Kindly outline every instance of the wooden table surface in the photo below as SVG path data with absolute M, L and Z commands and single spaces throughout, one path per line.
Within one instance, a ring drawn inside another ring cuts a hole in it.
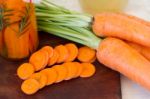
M 16 74 L 16 70 L 19 65 L 24 62 L 27 62 L 28 59 L 23 60 L 14 62 L 14 61 L 7 60 L 1 57 L 0 58 L 0 99 L 121 99 L 120 80 L 120 78 L 118 73 L 107 68 L 98 62 L 97 61 L 94 63 L 96 67 L 96 73 L 93 77 L 89 78 L 77 78 L 72 80 L 66 81 L 64 81 L 60 83 L 51 85 L 46 87 L 39 91 L 35 94 L 30 96 L 28 96 L 21 92 L 20 88 L 22 80 L 19 79 Z M 68 42 L 68 41 L 54 36 L 46 33 L 40 33 L 40 44 L 39 48 L 45 45 L 48 45 L 55 46 L 59 44 L 64 44 Z

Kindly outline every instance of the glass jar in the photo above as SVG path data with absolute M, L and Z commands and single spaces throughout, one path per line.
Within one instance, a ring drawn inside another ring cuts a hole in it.
M 0 55 L 1 55 L 7 58 L 14 59 L 21 59 L 27 57 L 36 50 L 39 42 L 38 39 L 38 35 L 36 21 L 35 13 L 34 9 L 34 5 L 31 3 L 24 2 L 23 0 L 1 0 L 0 3 Z
M 119 12 L 123 10 L 127 4 L 128 2 L 128 0 L 80 0 L 81 5 L 83 9 L 83 11 L 84 11 L 91 14 L 95 14 L 101 12 L 107 12 L 105 11 L 110 12 Z

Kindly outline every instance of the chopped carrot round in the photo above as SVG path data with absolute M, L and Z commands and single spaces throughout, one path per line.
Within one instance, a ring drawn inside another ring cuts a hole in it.
M 40 73 L 36 73 L 32 74 L 30 78 L 33 79 L 37 80 L 38 81 L 40 85 L 39 86 L 40 89 L 44 87 L 45 85 L 46 87 L 47 82 L 47 78 L 46 74 L 42 73 L 38 72 Z
M 73 62 L 77 68 L 77 72 L 75 77 L 81 76 L 80 75 L 83 69 L 83 65 L 82 67 L 81 63 L 77 62 Z
M 47 51 L 38 51 L 34 53 L 33 53 L 30 58 L 29 61 L 34 67 L 36 71 L 38 71 L 44 68 L 46 64 L 46 57 L 47 55 L 45 54 L 49 54 L 45 52 Z
M 82 63 L 81 65 L 83 66 L 83 70 L 80 75 L 80 77 L 89 77 L 93 76 L 96 70 L 94 65 L 90 63 Z
M 45 46 L 40 50 L 46 50 L 48 52 L 49 58 L 53 56 L 53 48 L 50 46 Z
M 74 61 L 78 54 L 78 49 L 76 45 L 72 43 L 69 43 L 64 46 L 68 49 L 68 51 L 69 54 L 65 61 L 66 62 L 70 62 Z
M 65 61 L 68 56 L 68 52 L 67 48 L 63 45 L 59 45 L 54 48 L 54 50 L 55 50 L 59 53 L 59 57 L 58 58 L 57 63 L 61 63 Z
M 25 63 L 21 65 L 17 70 L 17 74 L 19 77 L 20 78 L 24 80 L 29 78 L 34 72 L 34 68 L 32 64 L 28 63 Z
M 49 59 L 48 64 L 48 66 L 50 66 L 54 65 L 57 61 L 59 56 L 59 54 L 55 49 L 53 52 L 53 56 Z
M 55 69 L 58 75 L 57 80 L 56 78 L 56 83 L 63 81 L 66 77 L 67 76 L 67 72 L 68 72 L 66 67 L 61 65 L 56 65 L 52 67 L 54 68 L 52 69 Z
M 42 69 L 44 69 L 48 64 L 49 59 L 49 55 L 47 51 L 45 50 L 40 50 L 38 51 L 43 51 L 43 52 L 45 55 L 45 64 L 44 64 Z
M 28 79 L 24 81 L 21 86 L 21 89 L 25 94 L 30 95 L 36 93 L 39 89 L 39 85 L 40 85 L 38 81 L 34 79 Z
M 47 84 L 45 85 L 50 85 L 54 83 L 55 82 L 56 82 L 58 75 L 55 69 L 51 68 L 47 68 L 41 71 L 41 73 L 43 73 L 47 75 Z
M 86 46 L 79 48 L 78 57 L 77 57 L 79 61 L 84 62 L 89 62 L 93 59 L 94 59 L 95 56 L 96 58 L 96 51 L 95 50 L 90 48 Z
M 67 62 L 61 65 L 66 67 L 68 72 L 66 77 L 65 80 L 69 80 L 73 78 L 75 78 L 77 70 L 77 68 L 73 62 Z

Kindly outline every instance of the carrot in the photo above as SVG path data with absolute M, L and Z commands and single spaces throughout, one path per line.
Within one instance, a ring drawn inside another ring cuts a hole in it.
M 53 65 L 57 62 L 59 55 L 59 53 L 55 50 L 53 51 L 53 55 L 50 59 L 49 57 L 48 66 L 52 66 Z
M 66 77 L 65 80 L 69 80 L 76 77 L 77 69 L 77 68 L 73 62 L 67 62 L 63 64 L 62 65 L 66 67 L 68 72 Z
M 122 39 L 139 44 L 145 46 L 150 47 L 150 32 L 149 34 L 150 30 L 150 26 L 145 22 L 141 21 L 142 20 L 141 18 L 138 22 L 138 18 L 133 18 L 122 14 L 112 13 L 101 13 L 103 14 L 98 14 L 94 16 L 94 20 L 93 25 L 92 27 L 95 34 L 99 36 L 109 36 L 116 37 Z
M 97 57 L 99 61 L 108 67 L 112 69 L 121 73 L 134 81 L 135 81 L 146 88 L 150 89 L 150 62 L 143 56 L 134 49 L 124 42 L 123 41 L 116 38 L 105 38 L 100 44 L 98 49 L 97 50 Z M 117 50 L 121 48 L 123 50 Z
M 19 78 L 24 80 L 29 78 L 34 72 L 34 68 L 33 65 L 32 65 L 29 63 L 25 63 L 20 66 L 19 67 L 17 70 L 17 74 Z
M 76 45 L 72 43 L 69 43 L 64 46 L 68 49 L 69 56 L 68 54 L 68 56 L 65 61 L 65 62 L 69 62 L 74 61 L 78 54 L 78 49 Z
M 141 54 L 150 61 L 150 47 L 146 47 L 135 43 L 129 42 L 127 42 L 127 43 Z
M 39 72 L 46 74 L 47 76 L 47 84 L 45 85 L 50 85 L 54 83 L 55 82 L 56 82 L 58 75 L 55 69 L 51 68 L 47 68 Z
M 45 53 L 45 64 L 42 66 L 45 66 L 41 69 L 43 69 L 48 65 L 49 57 L 49 53 L 45 50 L 38 50 L 41 51 L 43 53 Z
M 48 58 L 48 54 L 46 51 L 38 51 L 34 53 L 33 53 L 30 58 L 29 61 L 34 67 L 36 71 L 38 71 L 42 69 L 46 66 L 47 63 L 45 63 L 49 61 L 45 59 L 49 59 Z M 46 57 L 47 57 L 47 58 L 46 58 Z
M 61 63 L 65 61 L 68 56 L 68 52 L 67 48 L 63 45 L 59 45 L 54 48 L 54 50 L 55 50 L 59 53 L 59 57 L 58 58 L 57 63 Z
M 25 94 L 30 95 L 36 93 L 39 89 L 39 85 L 40 85 L 37 80 L 33 79 L 28 79 L 24 81 L 21 86 L 21 89 Z
M 47 82 L 47 78 L 46 74 L 39 72 L 37 73 L 35 73 L 30 76 L 30 79 L 34 79 L 38 81 L 39 85 L 39 87 L 40 89 L 44 87 L 45 85 L 46 87 Z
M 73 62 L 74 64 L 77 68 L 77 72 L 75 78 L 79 76 L 80 76 L 80 75 L 83 70 L 83 65 L 82 67 L 81 63 L 77 62 Z
M 94 75 L 96 70 L 94 65 L 90 63 L 84 63 L 80 64 L 83 66 L 83 69 L 80 75 L 80 77 L 90 77 Z
M 89 62 L 96 57 L 96 51 L 93 49 L 86 46 L 82 46 L 84 47 L 79 48 L 78 56 L 77 57 L 79 61 L 84 62 Z
M 51 68 L 55 69 L 58 75 L 57 80 L 56 78 L 56 83 L 63 81 L 66 77 L 67 76 L 67 72 L 68 72 L 66 67 L 62 65 L 56 65 Z
M 48 52 L 49 58 L 53 56 L 53 48 L 50 46 L 45 46 L 40 50 L 46 50 Z

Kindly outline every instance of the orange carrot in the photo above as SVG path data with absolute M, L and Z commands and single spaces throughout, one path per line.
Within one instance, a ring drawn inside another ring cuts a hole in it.
M 17 70 L 17 74 L 19 77 L 19 78 L 24 80 L 29 78 L 34 72 L 34 69 L 33 65 L 32 65 L 29 63 L 25 63 L 20 66 L 19 67 Z
M 76 45 L 72 43 L 69 43 L 64 46 L 68 49 L 69 56 L 68 54 L 68 56 L 65 61 L 65 62 L 69 62 L 74 61 L 78 54 L 78 49 Z
M 89 77 L 93 76 L 96 70 L 94 65 L 90 63 L 84 63 L 80 64 L 83 66 L 83 69 L 80 75 L 80 77 Z
M 80 75 L 83 70 L 83 65 L 82 67 L 81 63 L 77 62 L 73 62 L 77 68 L 77 72 L 75 77 L 81 76 Z
M 54 50 L 55 50 L 59 53 L 59 57 L 57 61 L 57 63 L 61 63 L 65 61 L 68 56 L 68 52 L 67 48 L 63 45 L 59 45 L 55 47 Z
M 140 53 L 146 58 L 150 61 L 150 47 L 146 47 L 135 43 L 129 42 L 127 42 L 129 45 L 135 49 Z
M 46 62 L 47 62 L 49 61 L 45 59 L 49 59 L 45 57 L 48 57 L 48 53 L 45 51 L 38 51 L 34 53 L 33 53 L 30 58 L 29 61 L 34 67 L 36 71 L 38 71 L 42 69 L 46 66 Z
M 143 56 L 137 51 L 121 40 L 120 40 L 116 38 L 105 38 L 100 44 L 98 49 L 97 50 L 97 57 L 99 61 L 108 67 L 123 74 L 124 75 L 148 89 L 150 89 L 150 62 Z M 121 48 L 123 50 L 118 50 Z
M 67 71 L 68 72 L 66 67 L 62 65 L 56 65 L 51 68 L 55 69 L 58 75 L 57 80 L 56 78 L 56 83 L 63 81 L 67 75 Z
M 86 46 L 79 48 L 78 56 L 77 57 L 79 61 L 84 62 L 89 62 L 96 57 L 96 51 L 93 49 Z
M 53 56 L 53 48 L 50 46 L 45 46 L 40 50 L 46 50 L 48 52 L 49 58 Z
M 57 62 L 59 55 L 59 53 L 55 50 L 53 51 L 53 55 L 50 59 L 49 57 L 48 66 L 52 66 L 53 65 Z
M 34 79 L 38 81 L 39 85 L 39 87 L 40 89 L 44 87 L 45 85 L 46 87 L 47 82 L 47 78 L 46 74 L 39 72 L 37 73 L 35 73 L 30 76 L 30 79 Z
M 66 67 L 68 72 L 66 77 L 65 80 L 69 80 L 76 77 L 77 69 L 77 68 L 73 62 L 67 62 L 62 65 Z
M 95 34 L 99 36 L 110 36 L 119 38 L 129 41 L 145 46 L 150 47 L 150 26 L 146 24 L 146 22 L 141 21 L 142 19 L 138 21 L 138 18 L 134 19 L 136 18 L 131 18 L 128 16 L 122 14 L 112 13 L 101 13 L 103 14 L 98 14 L 94 16 L 94 22 L 92 27 Z
M 41 73 L 43 73 L 47 75 L 47 84 L 45 85 L 50 85 L 54 83 L 55 81 L 56 83 L 56 80 L 58 76 L 58 75 L 55 69 L 51 68 L 47 68 L 41 71 Z
M 24 81 L 21 86 L 21 89 L 25 94 L 30 95 L 36 93 L 39 89 L 39 85 L 40 85 L 37 80 L 33 79 L 28 79 Z

